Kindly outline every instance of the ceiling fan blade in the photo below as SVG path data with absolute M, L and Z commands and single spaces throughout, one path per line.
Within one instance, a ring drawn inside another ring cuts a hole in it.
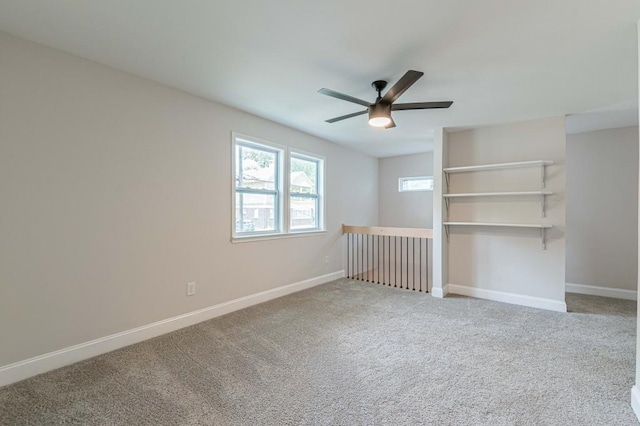
M 359 112 L 341 116 L 327 120 L 325 121 L 328 123 L 332 123 L 350 118 L 365 114 L 369 111 L 367 110 Z
M 391 107 L 392 110 L 414 110 L 429 109 L 444 108 L 448 108 L 454 103 L 451 101 L 440 101 L 436 102 L 427 102 L 409 103 L 393 104 Z
M 384 127 L 386 129 L 388 129 L 396 127 L 396 124 L 392 117 L 391 119 L 391 123 Z
M 318 93 L 346 101 L 358 104 L 367 107 L 371 105 L 371 103 L 351 96 L 334 91 L 326 88 L 323 88 L 319 90 L 318 89 Z
M 391 89 L 389 89 L 382 99 L 382 102 L 388 103 L 390 104 L 394 102 L 412 85 L 420 78 L 425 74 L 425 73 L 413 70 L 409 70 Z

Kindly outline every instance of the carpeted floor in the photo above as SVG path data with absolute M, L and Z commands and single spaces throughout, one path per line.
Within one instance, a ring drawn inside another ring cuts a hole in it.
M 635 367 L 635 302 L 568 294 L 567 301 L 571 313 L 564 314 L 462 297 L 434 298 L 423 294 L 345 280 L 340 280 L 206 322 L 0 389 L 0 425 L 80 424 L 103 425 L 424 425 L 637 425 L 629 400 Z

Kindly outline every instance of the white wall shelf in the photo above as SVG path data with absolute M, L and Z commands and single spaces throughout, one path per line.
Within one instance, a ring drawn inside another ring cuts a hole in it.
M 553 161 L 547 160 L 536 160 L 534 161 L 514 162 L 506 163 L 502 163 L 482 165 L 469 166 L 453 167 L 444 168 L 443 171 L 448 174 L 449 173 L 457 173 L 481 171 L 495 170 L 509 168 L 532 167 L 542 167 L 552 165 L 554 164 Z
M 496 227 L 519 228 L 539 229 L 542 247 L 543 250 L 546 249 L 546 230 L 552 228 L 552 225 L 542 224 L 520 223 L 503 223 L 481 222 L 443 222 L 447 235 L 447 239 L 449 239 L 449 226 L 463 226 L 486 227 Z
M 468 193 L 463 193 L 443 194 L 448 214 L 450 208 L 449 204 L 451 198 L 487 197 L 516 196 L 540 196 L 541 216 L 545 218 L 545 200 L 544 196 L 553 194 L 553 191 L 539 190 L 537 191 L 523 191 L 501 192 Z
M 516 196 L 539 195 L 551 195 L 554 193 L 551 191 L 539 190 L 541 191 L 526 191 L 504 192 L 496 192 L 474 193 L 460 193 L 444 194 L 443 196 L 446 198 L 480 197 L 503 196 Z
M 508 223 L 503 223 L 481 222 L 445 222 L 442 224 L 449 226 L 480 226 L 501 227 L 524 228 L 528 228 L 545 229 L 552 228 L 552 225 L 542 224 L 536 224 Z
M 534 160 L 532 161 L 515 162 L 467 166 L 453 167 L 443 168 L 448 192 L 450 185 L 450 174 L 472 172 L 496 170 L 513 168 L 536 167 L 540 167 L 541 173 L 542 188 L 545 188 L 546 174 L 545 168 L 555 163 L 550 160 Z

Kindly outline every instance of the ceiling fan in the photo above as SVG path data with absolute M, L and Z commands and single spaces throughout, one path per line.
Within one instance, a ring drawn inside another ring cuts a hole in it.
M 454 103 L 450 101 L 406 103 L 393 104 L 399 97 L 420 78 L 425 74 L 414 70 L 409 70 L 394 86 L 389 89 L 383 97 L 380 92 L 387 86 L 387 81 L 381 80 L 377 80 L 372 83 L 372 87 L 378 92 L 377 100 L 373 103 L 331 90 L 324 88 L 320 89 L 318 93 L 357 104 L 367 107 L 367 110 L 345 115 L 327 120 L 326 123 L 332 123 L 368 113 L 369 117 L 368 123 L 374 127 L 387 128 L 392 128 L 396 126 L 391 116 L 391 111 L 406 110 L 434 109 L 439 108 L 448 108 Z

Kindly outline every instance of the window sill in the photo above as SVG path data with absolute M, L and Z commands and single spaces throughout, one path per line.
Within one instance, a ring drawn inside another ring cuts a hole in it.
M 263 235 L 241 236 L 231 237 L 231 243 L 240 243 L 253 242 L 273 240 L 282 239 L 294 238 L 307 237 L 318 236 L 326 234 L 328 232 L 325 230 L 315 230 L 311 231 L 300 231 L 287 233 L 269 234 Z

